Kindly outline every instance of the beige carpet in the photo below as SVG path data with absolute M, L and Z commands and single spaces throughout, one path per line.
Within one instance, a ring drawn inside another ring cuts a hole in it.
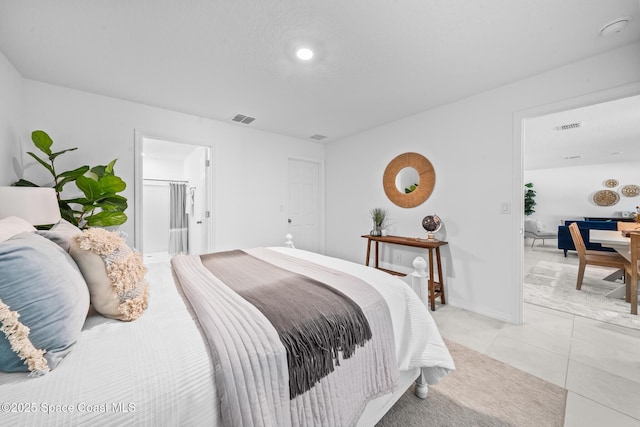
M 429 387 L 429 396 L 423 401 L 414 395 L 412 386 L 376 426 L 382 427 L 411 426 L 449 426 L 453 427 L 472 426 L 563 426 L 567 391 L 564 389 L 449 340 L 446 342 L 456 364 L 457 370 L 442 380 L 439 384 Z

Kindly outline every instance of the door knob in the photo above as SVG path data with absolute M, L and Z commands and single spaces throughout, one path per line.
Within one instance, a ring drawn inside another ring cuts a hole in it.
M 288 220 L 289 225 L 291 222 L 292 224 L 292 220 L 290 217 Z

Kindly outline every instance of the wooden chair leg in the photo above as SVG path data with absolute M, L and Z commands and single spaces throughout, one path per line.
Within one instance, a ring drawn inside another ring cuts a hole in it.
M 584 276 L 586 265 L 586 264 L 581 261 L 579 265 L 579 269 L 578 272 L 576 289 L 581 291 L 581 288 Z
M 629 283 L 630 293 L 631 314 L 636 315 L 638 314 L 638 276 L 634 274 L 633 280 Z
M 630 294 L 631 290 L 630 285 L 631 281 L 631 277 L 625 272 L 625 277 L 624 275 L 626 287 L 625 285 L 626 293 L 625 300 L 626 302 L 630 302 L 631 300 Z

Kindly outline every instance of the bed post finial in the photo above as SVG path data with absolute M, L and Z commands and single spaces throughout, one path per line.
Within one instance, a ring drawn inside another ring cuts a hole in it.
M 428 307 L 428 274 L 426 270 L 427 266 L 427 263 L 425 259 L 419 256 L 414 259 L 413 263 L 414 271 L 406 276 L 404 279 L 418 296 L 423 303 Z
M 285 237 L 285 246 L 289 248 L 295 248 L 293 244 L 293 238 L 292 234 L 288 233 L 287 233 Z

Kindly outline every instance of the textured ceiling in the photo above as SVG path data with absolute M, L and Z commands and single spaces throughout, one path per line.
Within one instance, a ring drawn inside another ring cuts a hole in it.
M 45 82 L 229 122 L 236 112 L 257 118 L 251 125 L 236 124 L 306 139 L 315 134 L 327 135 L 327 142 L 441 105 L 640 40 L 640 8 L 638 0 L 355 0 L 351 1 L 269 0 L 264 1 L 166 0 L 0 0 L 0 49 L 24 77 Z M 619 16 L 633 17 L 626 31 L 604 39 L 597 33 L 601 26 Z M 313 60 L 304 64 L 294 58 L 294 49 L 303 42 L 317 51 Z
M 616 100 L 529 119 L 525 121 L 525 145 L 524 149 L 525 169 L 540 169 L 635 161 L 640 162 L 640 94 Z M 580 127 L 558 130 L 562 125 L 580 123 Z

